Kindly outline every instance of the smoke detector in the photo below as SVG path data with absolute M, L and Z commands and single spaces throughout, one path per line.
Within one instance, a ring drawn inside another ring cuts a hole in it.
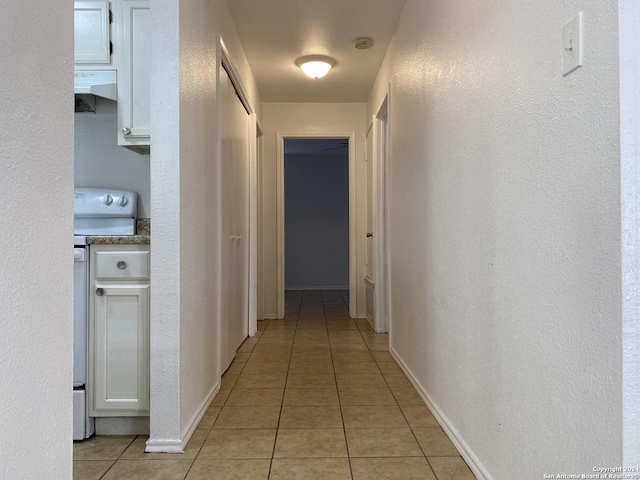
M 364 50 L 369 49 L 373 47 L 373 41 L 371 38 L 367 37 L 363 37 L 356 39 L 355 48 L 357 49 Z

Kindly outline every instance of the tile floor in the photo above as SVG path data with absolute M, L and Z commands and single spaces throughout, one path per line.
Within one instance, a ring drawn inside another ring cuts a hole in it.
M 199 425 L 183 454 L 144 454 L 145 436 L 97 437 L 74 444 L 74 480 L 80 480 L 149 480 L 237 480 L 343 480 L 414 480 L 471 480 L 475 478 L 453 445 L 389 353 L 387 335 L 374 333 L 366 321 L 349 319 L 347 309 L 348 293 L 335 291 L 287 292 L 286 319 L 260 321 L 257 336 L 246 340 L 240 348 L 233 363 L 223 377 L 222 388 Z

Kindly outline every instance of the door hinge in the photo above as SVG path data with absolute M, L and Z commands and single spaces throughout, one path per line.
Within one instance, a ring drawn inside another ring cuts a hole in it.
M 109 24 L 112 24 L 113 22 L 113 16 L 112 11 L 113 10 L 109 9 Z
M 113 42 L 110 41 L 109 44 L 109 51 L 110 55 L 113 55 Z

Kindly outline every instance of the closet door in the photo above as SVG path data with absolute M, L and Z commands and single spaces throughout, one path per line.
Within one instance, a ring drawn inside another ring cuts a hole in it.
M 222 298 L 222 371 L 226 370 L 234 358 L 237 349 L 248 335 L 248 188 L 249 140 L 248 135 L 249 117 L 240 100 L 226 71 L 221 68 L 220 83 L 220 100 L 222 104 L 222 172 Z

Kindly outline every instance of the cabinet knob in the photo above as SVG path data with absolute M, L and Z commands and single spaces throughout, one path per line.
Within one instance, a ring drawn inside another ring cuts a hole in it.
M 373 237 L 373 233 L 369 232 L 367 232 L 366 235 L 367 238 Z
M 104 292 L 103 288 L 97 288 L 96 291 L 96 295 L 99 296 L 103 296 Z
M 125 261 L 119 261 L 117 264 L 117 266 L 119 269 L 124 270 L 127 266 L 127 265 Z
M 123 135 L 129 135 L 131 133 L 131 129 L 127 127 L 124 127 L 122 130 Z

